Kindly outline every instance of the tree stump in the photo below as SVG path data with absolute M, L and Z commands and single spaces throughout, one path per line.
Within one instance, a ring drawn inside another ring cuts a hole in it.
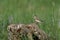
M 32 23 L 33 24 L 13 24 L 9 25 L 7 29 L 8 31 L 8 40 L 23 40 L 21 39 L 23 35 L 26 35 L 29 40 L 48 40 L 48 36 L 47 35 L 43 30 L 39 29 L 39 28 L 36 24 Z M 35 37 L 34 38 L 34 36 L 35 36 Z

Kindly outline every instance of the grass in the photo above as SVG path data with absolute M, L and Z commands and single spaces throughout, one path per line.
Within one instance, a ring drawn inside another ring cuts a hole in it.
M 33 21 L 32 17 L 33 15 L 37 15 L 38 17 L 44 21 L 44 23 L 39 27 L 42 29 L 50 36 L 50 40 L 60 40 L 60 27 L 59 29 L 60 26 L 58 26 L 58 22 L 60 22 L 60 21 L 58 21 L 60 18 L 59 19 L 60 15 L 60 11 L 59 13 L 60 9 L 60 0 L 0 0 L 0 40 L 8 40 L 7 37 L 7 26 L 12 23 L 23 23 L 27 24 L 28 23 L 32 23 Z

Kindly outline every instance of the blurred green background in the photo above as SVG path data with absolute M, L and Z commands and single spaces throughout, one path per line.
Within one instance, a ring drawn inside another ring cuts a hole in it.
M 32 23 L 34 21 L 32 17 L 33 15 L 37 15 L 39 18 L 39 19 L 43 20 L 44 23 L 40 26 L 39 27 L 45 31 L 50 37 L 50 40 L 60 40 L 60 17 L 59 19 L 60 15 L 60 0 L 0 0 L 0 40 L 8 40 L 7 36 L 8 38 L 7 31 L 7 27 L 9 24 L 16 23 L 16 24 L 19 23 L 23 23 L 27 24 L 28 23 Z

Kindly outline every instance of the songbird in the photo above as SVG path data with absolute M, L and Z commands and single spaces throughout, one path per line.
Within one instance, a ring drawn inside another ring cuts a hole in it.
M 43 23 L 43 20 L 40 19 L 35 15 L 34 14 L 33 18 L 36 24 L 37 23 L 41 23 L 39 24 Z

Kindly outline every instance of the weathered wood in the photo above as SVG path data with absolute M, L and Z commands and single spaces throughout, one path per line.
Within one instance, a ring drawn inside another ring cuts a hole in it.
M 27 25 L 23 24 L 13 24 L 9 25 L 7 29 L 8 29 L 8 39 L 11 40 L 21 40 L 22 35 L 28 35 L 26 36 L 30 39 L 28 40 L 33 40 L 32 34 L 33 36 L 33 34 L 37 37 L 38 37 L 39 40 L 45 40 L 46 39 L 47 40 L 47 35 L 43 30 L 39 29 L 38 25 L 37 25 L 34 23 L 30 24 L 25 24 Z

